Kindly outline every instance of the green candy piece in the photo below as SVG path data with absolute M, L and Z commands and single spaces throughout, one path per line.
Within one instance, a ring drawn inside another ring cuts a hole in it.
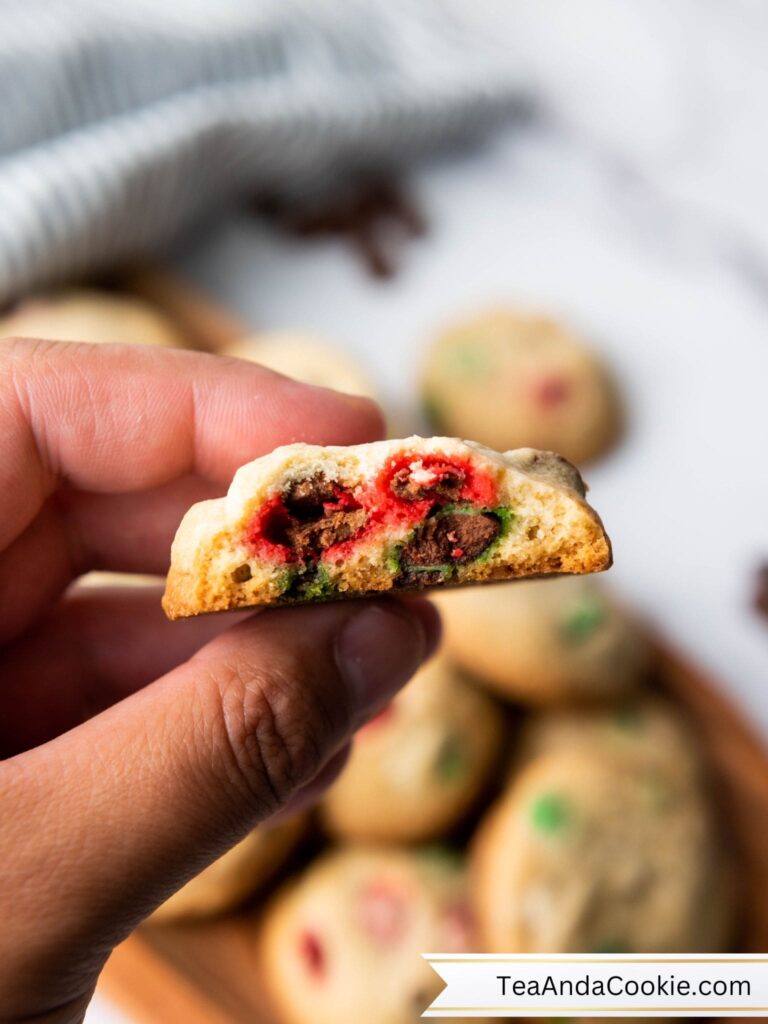
M 507 506 L 498 506 L 493 508 L 481 509 L 482 512 L 490 513 L 494 515 L 500 524 L 500 529 L 498 534 L 494 541 L 478 557 L 477 561 L 480 562 L 488 560 L 501 541 L 509 534 L 515 522 L 515 514 L 512 509 Z
M 648 805 L 656 811 L 667 811 L 675 802 L 675 793 L 665 778 L 658 774 L 648 773 L 641 779 L 642 791 Z
M 422 406 L 424 415 L 429 424 L 437 429 L 441 428 L 444 421 L 442 411 L 441 402 L 433 395 L 425 395 L 423 399 Z
M 450 504 L 443 507 L 435 516 L 439 519 L 446 515 L 493 515 L 499 523 L 499 533 L 493 541 L 473 562 L 482 562 L 488 560 L 498 545 L 510 533 L 515 521 L 515 514 L 509 506 L 483 507 Z
M 456 375 L 478 378 L 483 378 L 488 376 L 490 368 L 486 354 L 472 341 L 468 342 L 454 349 L 449 356 L 448 368 L 450 372 Z
M 427 862 L 455 870 L 462 868 L 464 864 L 464 855 L 458 850 L 438 843 L 434 843 L 420 847 L 415 851 L 418 857 Z
M 641 732 L 644 724 L 643 717 L 640 707 L 635 704 L 624 704 L 615 709 L 613 717 L 613 723 L 616 728 L 624 732 L 637 733 Z
M 571 816 L 568 801 L 558 793 L 548 793 L 540 796 L 533 802 L 531 809 L 531 820 L 534 826 L 538 831 L 548 834 L 556 834 L 561 832 L 570 824 Z
M 605 606 L 598 598 L 593 599 L 586 599 L 572 607 L 563 619 L 562 628 L 566 641 L 572 644 L 579 644 L 589 639 L 592 635 L 606 620 L 607 616 Z
M 442 743 L 438 753 L 435 765 L 436 774 L 444 782 L 451 783 L 460 781 L 467 776 L 468 764 L 467 754 L 459 737 L 450 734 Z
M 625 944 L 615 941 L 607 941 L 592 949 L 590 952 L 594 954 L 624 954 L 628 952 Z
M 385 563 L 389 572 L 394 576 L 398 574 L 401 568 L 400 563 L 401 552 L 404 545 L 400 543 L 389 548 L 385 555 Z
M 302 587 L 303 596 L 308 600 L 321 600 L 331 595 L 335 590 L 335 585 L 330 576 L 329 572 L 324 566 L 319 567 L 315 576 L 305 583 Z
M 336 588 L 327 568 L 322 565 L 316 568 L 309 566 L 302 570 L 295 567 L 286 570 L 281 578 L 282 594 L 292 598 L 309 601 L 321 600 L 333 594 Z
M 299 576 L 299 570 L 294 566 L 283 569 L 277 579 L 277 583 L 280 589 L 280 596 L 293 597 L 297 595 L 293 592 Z

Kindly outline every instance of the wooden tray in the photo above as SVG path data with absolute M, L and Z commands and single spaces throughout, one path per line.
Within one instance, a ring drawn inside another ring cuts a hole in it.
M 101 976 L 100 989 L 140 1024 L 271 1024 L 254 966 L 252 925 L 247 915 L 207 923 L 142 927 L 114 951 Z M 686 710 L 708 754 L 721 803 L 722 818 L 738 864 L 742 888 L 738 951 L 768 953 L 768 750 L 707 675 L 664 643 L 656 643 L 662 685 Z M 120 280 L 119 287 L 138 293 L 170 314 L 198 347 L 213 350 L 245 332 L 242 324 L 190 287 L 161 271 L 143 271 Z

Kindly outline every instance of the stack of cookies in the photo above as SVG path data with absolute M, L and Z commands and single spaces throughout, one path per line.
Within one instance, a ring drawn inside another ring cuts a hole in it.
M 445 647 L 380 714 L 359 732 L 348 764 L 310 819 L 261 829 L 192 882 L 158 912 L 157 919 L 191 918 L 241 907 L 252 931 L 254 962 L 276 1021 L 292 1024 L 414 1023 L 440 987 L 419 952 L 687 952 L 728 950 L 733 927 L 733 879 L 709 794 L 706 764 L 684 715 L 655 687 L 653 658 L 641 628 L 595 577 L 562 577 L 440 593 L 437 599 L 445 625 Z

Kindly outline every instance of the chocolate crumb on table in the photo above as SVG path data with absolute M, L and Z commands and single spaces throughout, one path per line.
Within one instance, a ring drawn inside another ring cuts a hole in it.
M 756 611 L 768 621 L 768 562 L 762 564 L 757 573 L 756 578 L 756 587 L 753 600 L 753 605 Z
M 394 276 L 398 268 L 397 257 L 405 239 L 423 236 L 427 228 L 422 212 L 397 183 L 369 177 L 347 185 L 344 189 L 320 202 L 302 203 L 273 194 L 260 196 L 253 203 L 254 211 L 268 219 L 286 233 L 301 238 L 336 236 L 346 240 L 358 256 L 371 276 L 378 279 L 387 279 Z

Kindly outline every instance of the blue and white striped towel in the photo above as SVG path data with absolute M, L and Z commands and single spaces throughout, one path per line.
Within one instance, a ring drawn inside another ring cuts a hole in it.
M 446 0 L 173 0 L 0 0 L 0 303 L 36 287 L 153 251 L 173 238 L 180 229 L 227 199 L 277 185 L 300 191 L 316 187 L 350 165 L 396 166 L 444 144 L 487 128 L 512 109 L 521 94 L 519 78 L 510 64 L 456 21 Z

